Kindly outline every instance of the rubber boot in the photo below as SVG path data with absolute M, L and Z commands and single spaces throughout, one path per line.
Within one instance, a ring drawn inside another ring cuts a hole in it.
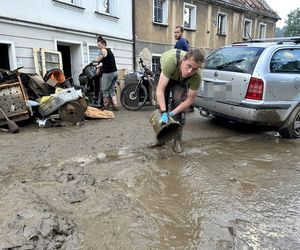
M 103 97 L 103 107 L 106 111 L 107 110 L 109 109 L 110 101 L 109 97 Z
M 153 148 L 160 147 L 166 144 L 167 143 L 161 142 L 157 140 L 157 141 L 151 144 L 150 147 Z
M 174 151 L 177 153 L 181 153 L 182 151 L 182 130 L 179 130 L 174 139 Z
M 120 110 L 119 109 L 118 103 L 117 96 L 113 96 L 112 99 L 113 110 L 116 111 Z

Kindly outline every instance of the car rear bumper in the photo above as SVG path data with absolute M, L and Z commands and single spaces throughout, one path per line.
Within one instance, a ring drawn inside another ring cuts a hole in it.
M 290 104 L 278 104 L 274 105 L 259 103 L 244 102 L 240 103 L 232 103 L 224 102 L 212 101 L 206 98 L 201 97 L 197 96 L 195 103 L 195 106 L 213 115 L 224 117 L 231 120 L 240 121 L 245 123 L 249 123 L 267 126 L 280 127 L 284 121 L 287 117 L 291 106 Z

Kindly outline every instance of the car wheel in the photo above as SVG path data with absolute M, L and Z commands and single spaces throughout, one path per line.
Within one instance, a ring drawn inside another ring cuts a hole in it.
M 284 138 L 300 138 L 300 106 L 297 106 L 291 114 L 285 123 L 279 130 L 280 135 Z

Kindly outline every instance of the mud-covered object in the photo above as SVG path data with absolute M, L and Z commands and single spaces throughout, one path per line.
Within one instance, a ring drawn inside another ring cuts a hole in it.
M 169 118 L 169 122 L 166 124 L 162 124 L 159 122 L 161 117 L 161 113 L 159 109 L 157 109 L 151 113 L 149 120 L 156 134 L 156 138 L 158 142 L 163 143 L 173 140 L 177 133 L 181 128 L 181 124 L 170 117 Z
M 83 70 L 84 74 L 86 75 L 88 79 L 92 80 L 93 79 L 97 76 L 96 67 L 93 65 L 87 65 Z
M 9 83 L 18 81 L 17 74 L 12 71 L 1 69 L 0 70 L 0 84 L 5 83 Z
M 3 115 L 7 121 L 7 125 L 9 129 L 10 132 L 13 133 L 17 133 L 19 132 L 19 128 L 17 124 L 14 121 L 10 120 L 4 112 L 2 108 L 0 106 L 0 111 Z
M 97 118 L 102 119 L 100 118 L 107 119 L 113 118 L 115 117 L 113 112 L 108 110 L 101 110 L 97 108 L 89 106 L 88 106 L 86 111 L 85 113 L 85 117 L 97 119 Z
M 61 107 L 65 104 L 79 99 L 82 95 L 82 94 L 81 90 L 76 90 L 74 89 L 76 88 L 72 87 L 71 88 L 63 89 L 59 89 L 61 90 L 54 94 L 52 94 L 49 99 L 49 97 L 47 97 L 46 101 L 41 100 L 38 109 L 39 113 L 44 117 L 49 115 L 60 108 Z M 66 113 L 69 113 L 70 108 L 66 108 Z M 82 109 L 86 110 L 86 108 L 82 107 Z M 76 105 L 72 105 L 77 107 L 78 105 L 74 104 Z M 87 106 L 85 103 L 85 107 Z
M 73 188 L 70 190 L 68 190 L 64 193 L 63 194 L 65 200 L 70 203 L 76 203 L 84 201 L 86 198 L 86 194 L 85 190 L 78 188 Z
M 37 97 L 43 96 L 47 96 L 55 93 L 55 89 L 49 85 L 45 83 L 43 79 L 40 75 L 36 74 L 32 75 L 29 75 L 28 88 L 32 90 L 34 92 Z
M 75 123 L 80 122 L 84 120 L 84 116 L 86 109 L 87 108 L 83 106 L 77 101 L 72 101 L 70 102 L 69 102 L 60 107 L 58 110 L 59 115 L 62 121 L 66 122 Z
M 0 106 L 9 119 L 10 119 L 16 122 L 18 121 L 25 120 L 29 118 L 29 113 L 26 104 L 27 97 L 21 82 L 13 82 L 15 83 L 1 84 L 0 85 Z M 0 113 L 0 125 L 7 124 L 7 123 L 3 115 L 3 114 Z

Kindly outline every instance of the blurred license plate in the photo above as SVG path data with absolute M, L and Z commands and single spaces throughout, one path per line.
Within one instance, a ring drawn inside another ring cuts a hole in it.
M 206 81 L 202 81 L 201 88 L 201 96 L 205 98 L 212 99 L 216 100 L 223 101 L 227 98 L 226 97 L 231 90 L 231 88 L 229 84 L 225 82 L 218 82 Z

